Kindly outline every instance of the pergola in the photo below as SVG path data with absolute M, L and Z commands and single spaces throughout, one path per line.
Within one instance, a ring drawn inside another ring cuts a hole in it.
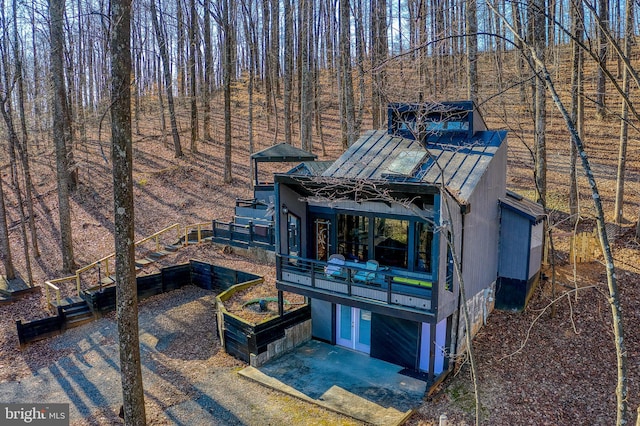
M 258 163 L 271 163 L 275 162 L 284 163 L 294 163 L 309 161 L 313 161 L 318 157 L 316 155 L 286 143 L 279 143 L 255 153 L 250 156 L 250 158 L 254 163 L 254 186 L 257 187 L 261 184 L 259 180 Z M 261 185 L 271 185 L 273 182 L 266 183 L 266 182 Z

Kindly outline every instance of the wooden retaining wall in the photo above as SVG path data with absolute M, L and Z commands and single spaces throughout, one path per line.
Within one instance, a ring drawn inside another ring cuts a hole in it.
M 29 321 L 24 323 L 20 320 L 16 321 L 17 332 L 19 341 L 21 347 L 28 343 L 32 342 L 62 333 L 64 326 L 64 318 L 59 312 L 58 315 L 46 318 Z
M 251 323 L 226 311 L 224 304 L 234 293 L 245 289 L 258 282 L 248 282 L 237 285 L 222 293 L 216 298 L 217 312 L 218 333 L 223 347 L 227 353 L 247 363 L 261 365 L 269 359 L 310 339 L 311 335 L 310 321 L 311 317 L 311 310 L 309 305 L 305 305 L 295 310 L 287 312 L 281 317 L 275 317 L 256 324 Z M 308 330 L 307 334 L 299 331 L 291 332 L 293 328 L 298 327 L 305 322 L 309 324 L 301 329 Z
M 160 273 L 137 277 L 138 300 L 142 300 L 152 296 L 170 291 L 192 284 L 207 290 L 224 290 L 240 282 L 247 281 L 261 280 L 261 277 L 252 274 L 223 267 L 196 260 L 189 260 L 191 262 L 163 268 Z M 115 286 L 98 289 L 92 289 L 85 292 L 84 297 L 94 312 L 102 314 L 114 310 L 116 303 Z
M 253 284 L 262 282 L 262 278 L 256 275 L 219 266 L 196 260 L 191 260 L 187 263 L 163 268 L 160 273 L 137 277 L 137 291 L 139 300 L 180 288 L 186 285 L 192 284 L 207 290 L 223 291 L 239 283 L 248 282 Z M 55 316 L 26 322 L 16 321 L 18 336 L 21 347 L 25 344 L 61 333 L 65 327 L 65 319 L 60 312 Z M 92 311 L 99 315 L 115 310 L 116 304 L 116 286 L 102 287 L 96 287 L 83 292 L 82 297 L 89 305 Z

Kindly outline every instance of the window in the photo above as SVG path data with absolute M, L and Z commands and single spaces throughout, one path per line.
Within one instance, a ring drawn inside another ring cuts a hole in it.
M 288 240 L 287 238 L 288 247 L 287 251 L 289 256 L 295 257 L 299 257 L 301 255 L 300 251 L 301 247 L 301 239 L 300 228 L 301 222 L 299 217 L 289 212 L 287 216 L 287 222 Z M 295 262 L 295 259 L 291 261 Z
M 337 237 L 338 253 L 344 255 L 347 260 L 353 260 L 364 261 L 368 260 L 368 252 L 369 218 L 362 216 L 339 214 L 337 217 L 338 226 L 337 227 Z
M 417 271 L 432 273 L 433 228 L 431 224 L 420 222 L 416 223 L 417 247 L 417 253 L 416 253 L 414 269 Z
M 437 240 L 431 223 L 424 221 L 416 221 L 414 217 L 380 217 L 373 213 L 369 213 L 365 216 L 364 212 L 360 215 L 342 213 L 336 215 L 335 228 L 321 219 L 315 219 L 316 242 L 315 255 L 319 256 L 336 253 L 344 256 L 347 261 L 365 262 L 369 260 L 376 260 L 381 266 L 434 275 L 437 264 L 437 251 L 435 247 Z M 320 244 L 324 239 L 324 233 L 335 232 L 336 244 L 335 253 L 331 246 L 328 250 L 324 243 Z
M 382 265 L 407 269 L 408 267 L 408 240 L 409 222 L 406 220 L 383 218 L 375 218 L 374 250 L 375 260 Z

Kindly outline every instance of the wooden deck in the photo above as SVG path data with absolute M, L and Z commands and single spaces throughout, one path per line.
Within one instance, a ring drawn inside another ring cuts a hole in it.
M 278 286 L 301 290 L 311 297 L 315 294 L 321 298 L 326 299 L 332 295 L 378 305 L 385 305 L 391 308 L 417 310 L 426 313 L 433 313 L 432 295 L 437 283 L 432 283 L 429 276 L 416 274 L 384 268 L 377 270 L 373 274 L 362 265 L 348 263 L 341 267 L 342 271 L 340 275 L 332 274 L 327 274 L 327 263 L 308 259 L 292 258 L 285 256 L 277 256 Z M 367 273 L 369 279 L 365 280 L 355 279 L 362 276 L 363 272 Z

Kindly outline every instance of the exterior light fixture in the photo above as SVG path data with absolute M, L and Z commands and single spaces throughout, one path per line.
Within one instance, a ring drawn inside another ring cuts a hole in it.
M 289 211 L 287 206 L 283 203 L 281 207 L 281 209 L 282 213 L 286 215 Z

